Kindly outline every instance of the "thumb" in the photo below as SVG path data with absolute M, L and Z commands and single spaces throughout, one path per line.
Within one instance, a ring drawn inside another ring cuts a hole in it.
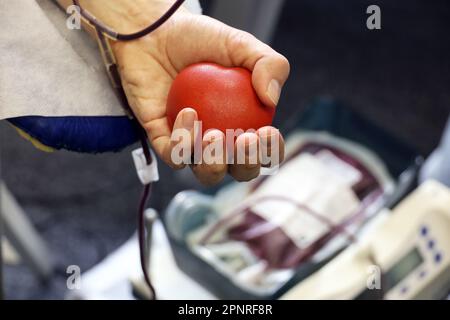
M 177 70 L 181 70 L 187 66 L 195 63 L 207 61 L 217 63 L 226 67 L 243 67 L 253 72 L 252 83 L 260 99 L 265 105 L 275 107 L 278 102 L 282 88 L 290 74 L 290 66 L 288 60 L 269 46 L 265 44 L 249 33 L 228 26 L 214 19 L 204 16 L 190 16 L 177 25 L 176 31 L 168 34 L 167 51 Z
M 249 33 L 235 29 L 229 28 L 229 33 L 227 44 L 230 57 L 236 66 L 242 66 L 252 71 L 252 80 L 253 86 L 261 101 L 267 106 L 276 107 L 280 98 L 282 88 L 288 78 L 290 71 L 290 66 L 289 62 L 285 57 L 274 50 L 269 46 L 265 44 Z
M 253 71 L 252 80 L 253 85 L 260 99 L 266 106 L 277 107 L 280 97 L 282 88 L 288 78 L 289 72 L 289 64 L 283 56 L 276 54 L 274 55 L 270 55 L 262 58 L 256 63 Z

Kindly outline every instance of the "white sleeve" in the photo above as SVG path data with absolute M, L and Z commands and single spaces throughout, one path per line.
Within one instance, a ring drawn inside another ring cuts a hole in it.
M 99 51 L 95 43 L 83 32 L 76 30 L 68 30 L 65 25 L 67 18 L 62 10 L 57 10 L 52 0 L 42 0 L 38 1 L 26 0 L 0 0 L 0 119 L 34 115 L 39 116 L 110 116 L 124 115 L 122 108 L 118 102 L 110 85 L 102 64 Z M 188 0 L 185 5 L 193 12 L 202 13 L 198 0 Z
M 103 74 L 91 68 L 73 48 L 71 44 L 66 40 L 50 20 L 37 1 L 23 0 L 6 1 L 0 0 L 0 7 L 0 75 L 0 119 L 24 116 L 85 116 L 122 115 L 123 113 L 112 90 L 105 90 L 108 83 Z M 62 21 L 65 22 L 64 12 L 60 11 Z M 82 31 L 73 30 L 74 34 Z M 59 28 L 65 28 L 64 24 Z

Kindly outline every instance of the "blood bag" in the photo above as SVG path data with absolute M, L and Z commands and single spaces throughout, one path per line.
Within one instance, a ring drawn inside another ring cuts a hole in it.
M 323 133 L 300 133 L 292 135 L 287 141 L 287 159 L 275 175 L 262 177 L 253 182 L 242 184 L 235 184 L 223 190 L 212 200 L 211 207 L 217 218 L 188 233 L 185 240 L 193 252 L 211 265 L 241 288 L 259 294 L 267 294 L 276 290 L 290 278 L 301 264 L 333 252 L 351 241 L 361 225 L 371 217 L 381 205 L 383 196 L 394 188 L 394 183 L 381 161 L 368 150 L 354 143 Z

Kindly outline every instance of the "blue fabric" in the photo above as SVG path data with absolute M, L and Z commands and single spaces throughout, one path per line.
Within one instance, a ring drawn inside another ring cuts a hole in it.
M 28 134 L 33 138 L 45 145 L 58 150 L 63 149 L 76 152 L 85 153 L 92 153 L 117 152 L 134 143 L 138 140 L 137 130 L 134 124 L 129 118 L 124 116 L 110 117 L 50 117 L 28 116 L 8 119 L 8 121 Z

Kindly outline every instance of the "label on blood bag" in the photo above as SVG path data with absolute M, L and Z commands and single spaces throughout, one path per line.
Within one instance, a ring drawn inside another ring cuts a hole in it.
M 357 184 L 362 178 L 362 173 L 354 167 L 339 158 L 329 150 L 322 150 L 314 155 L 315 158 L 333 170 L 333 172 L 337 174 L 336 176 L 342 178 L 343 182 L 351 186 Z
M 292 200 L 290 201 L 269 200 L 265 201 L 255 201 L 258 203 L 252 206 L 252 211 L 269 222 L 281 228 L 285 233 L 300 249 L 305 248 L 317 240 L 330 230 L 330 224 L 337 225 L 353 214 L 360 204 L 358 199 L 351 188 L 352 183 L 356 181 L 357 175 L 349 171 L 345 176 L 341 175 L 341 171 L 336 171 L 336 166 L 331 166 L 326 163 L 332 161 L 337 162 L 326 154 L 319 155 L 320 160 L 315 156 L 308 154 L 303 154 L 287 163 L 278 173 L 267 181 L 252 195 L 251 199 L 278 196 Z M 292 202 L 298 203 L 306 206 L 319 215 L 319 219 L 308 211 L 296 207 Z

